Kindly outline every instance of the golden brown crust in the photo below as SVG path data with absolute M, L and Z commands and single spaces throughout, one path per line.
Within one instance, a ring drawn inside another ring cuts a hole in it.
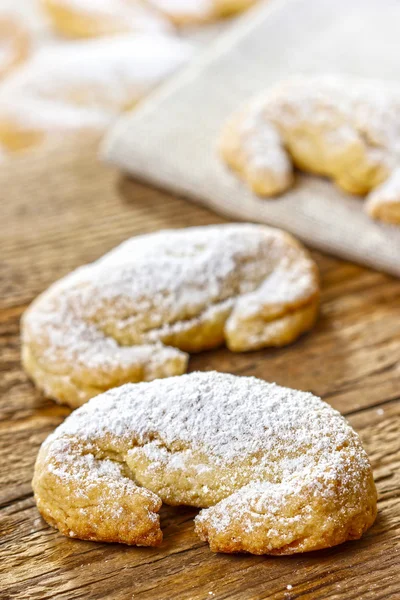
M 258 0 L 183 0 L 179 2 L 167 0 L 103 0 L 99 6 L 92 2 L 86 0 L 79 3 L 74 0 L 42 0 L 42 4 L 50 19 L 55 30 L 68 37 L 80 38 L 93 37 L 131 31 L 154 31 L 171 29 L 171 24 L 180 27 L 207 23 L 242 12 L 254 4 Z
M 389 223 L 400 225 L 400 167 L 393 171 L 390 177 L 374 190 L 370 193 L 366 204 L 366 208 L 371 217 Z
M 138 488 L 128 477 L 124 476 L 124 469 L 111 461 L 99 461 L 91 455 L 91 461 L 85 460 L 89 455 L 76 455 L 74 465 L 68 465 L 68 474 L 65 478 L 59 474 L 66 472 L 65 465 L 55 456 L 48 456 L 45 448 L 42 448 L 37 459 L 33 484 L 38 509 L 46 521 L 67 536 L 87 540 L 124 543 L 132 545 L 157 546 L 162 542 L 162 534 L 160 530 L 158 513 L 162 502 L 153 494 L 142 488 Z M 74 454 L 77 442 L 71 440 L 63 443 L 70 443 L 69 451 Z
M 352 194 L 367 195 L 366 210 L 375 219 L 398 224 L 400 220 L 400 184 L 395 172 L 399 169 L 400 161 L 398 132 L 400 125 L 400 88 L 394 84 L 363 79 L 326 76 L 310 77 L 295 77 L 272 88 L 229 119 L 224 128 L 219 143 L 220 152 L 224 161 L 242 177 L 256 194 L 263 196 L 275 196 L 288 190 L 292 186 L 294 166 L 311 173 L 331 177 L 339 187 Z
M 95 2 L 82 0 L 78 2 L 74 0 L 41 0 L 42 5 L 48 16 L 54 29 L 59 33 L 67 37 L 76 38 L 87 38 L 132 32 L 147 32 L 152 33 L 171 30 L 168 21 L 159 13 L 143 2 L 135 0 L 104 0 L 97 6 Z
M 263 490 L 260 486 L 253 491 L 249 489 L 249 498 L 236 498 L 232 496 L 215 507 L 207 509 L 196 520 L 196 532 L 202 540 L 209 542 L 211 551 L 228 553 L 247 552 L 255 554 L 287 555 L 317 550 L 338 545 L 346 541 L 359 539 L 375 520 L 377 512 L 375 484 L 371 472 L 367 477 L 365 498 L 362 505 L 358 504 L 357 493 L 349 489 L 344 489 L 339 479 L 331 485 L 336 488 L 329 500 L 310 494 L 308 482 L 303 488 L 300 484 L 282 492 L 287 494 L 286 502 L 282 504 L 280 510 L 284 513 L 270 511 L 271 497 L 268 489 Z M 253 510 L 256 502 L 264 505 L 262 510 Z M 273 502 L 277 495 L 274 489 Z M 219 527 L 222 520 L 225 528 Z M 328 478 L 324 483 L 328 485 Z
M 216 347 L 224 343 L 233 351 L 246 351 L 289 344 L 314 325 L 319 306 L 319 285 L 317 267 L 302 246 L 290 236 L 281 231 L 263 226 L 239 224 L 174 230 L 133 238 L 95 263 L 83 267 L 54 285 L 37 299 L 26 312 L 22 320 L 22 357 L 25 370 L 48 396 L 75 408 L 101 392 L 124 383 L 144 381 L 181 374 L 186 370 L 189 352 L 196 352 Z
M 257 2 L 257 0 L 181 0 L 181 2 L 166 0 L 147 0 L 147 4 L 152 5 L 167 17 L 175 26 L 182 27 L 207 23 L 223 18 L 232 16 L 246 10 Z
M 369 462 L 357 435 L 337 411 L 310 394 L 284 388 L 255 379 L 207 371 L 116 388 L 95 398 L 72 414 L 44 443 L 37 458 L 33 483 L 38 508 L 48 522 L 69 537 L 102 541 L 117 541 L 129 544 L 158 545 L 162 538 L 158 514 L 162 502 L 172 505 L 192 505 L 203 509 L 195 519 L 197 534 L 216 552 L 247 552 L 255 554 L 290 554 L 329 547 L 361 536 L 372 524 L 376 515 L 376 491 Z

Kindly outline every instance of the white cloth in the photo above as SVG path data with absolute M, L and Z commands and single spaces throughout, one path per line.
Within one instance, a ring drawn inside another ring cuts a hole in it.
M 251 97 L 277 81 L 295 73 L 345 73 L 385 79 L 400 78 L 400 3 L 396 0 L 272 0 L 248 13 L 188 68 L 136 110 L 122 118 L 108 136 L 103 147 L 103 156 L 128 173 L 201 203 L 232 219 L 264 222 L 290 231 L 309 245 L 326 252 L 400 276 L 400 227 L 373 222 L 363 210 L 363 200 L 340 192 L 332 183 L 319 178 L 300 175 L 294 188 L 277 200 L 258 199 L 218 158 L 215 145 L 221 126 L 228 115 Z

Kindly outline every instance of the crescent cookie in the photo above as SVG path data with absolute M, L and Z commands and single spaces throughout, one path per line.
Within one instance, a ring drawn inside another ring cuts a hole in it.
M 22 28 L 20 24 L 7 17 L 0 17 L 0 80 L 10 73 L 8 72 L 26 59 L 29 53 L 30 44 L 27 32 Z
M 80 131 L 103 131 L 122 111 L 129 110 L 158 84 L 189 60 L 193 51 L 192 45 L 170 35 L 116 36 L 56 46 L 49 52 L 45 48 L 38 51 L 34 57 L 6 80 L 0 91 L 0 143 L 12 150 L 19 150 L 36 144 L 51 136 Z
M 48 15 L 55 30 L 66 36 L 78 38 L 94 37 L 132 31 L 137 32 L 152 32 L 167 31 L 172 29 L 168 20 L 158 11 L 138 0 L 41 0 L 42 5 Z
M 212 21 L 244 11 L 257 2 L 257 0 L 147 0 L 147 4 L 151 5 L 158 9 L 169 18 L 172 22 L 178 26 L 192 25 Z
M 72 37 L 88 37 L 130 31 L 143 31 L 166 30 L 171 29 L 171 23 L 178 26 L 198 24 L 211 21 L 243 11 L 253 4 L 258 0 L 95 0 L 42 0 L 42 4 L 50 18 L 54 28 L 62 34 Z
M 363 79 L 328 76 L 296 77 L 273 87 L 230 118 L 223 130 L 219 145 L 223 160 L 244 179 L 255 193 L 264 196 L 273 196 L 288 190 L 293 182 L 293 164 L 305 171 L 332 178 L 339 187 L 353 194 L 367 195 L 366 209 L 374 219 L 400 224 L 400 87 L 395 84 Z
M 128 382 L 136 382 L 182 374 L 187 368 L 188 352 L 196 352 L 226 344 L 232 351 L 244 351 L 288 344 L 313 326 L 318 312 L 319 288 L 317 268 L 302 246 L 292 237 L 282 231 L 258 225 L 238 224 L 169 230 L 132 238 L 99 260 L 77 270 L 52 286 L 36 300 L 24 314 L 22 322 L 22 354 L 24 367 L 36 384 L 50 397 L 75 407 L 107 389 Z
M 203 509 L 195 519 L 196 532 L 216 552 L 249 552 L 255 554 L 290 554 L 325 548 L 360 537 L 374 522 L 377 509 L 377 497 L 370 464 L 358 436 L 339 413 L 311 394 L 285 388 L 253 378 L 212 372 L 199 373 L 129 385 L 107 391 L 71 414 L 42 445 L 35 466 L 33 486 L 38 509 L 47 522 L 68 536 L 89 540 L 152 546 L 160 545 L 162 538 L 158 513 L 162 504 L 195 506 Z

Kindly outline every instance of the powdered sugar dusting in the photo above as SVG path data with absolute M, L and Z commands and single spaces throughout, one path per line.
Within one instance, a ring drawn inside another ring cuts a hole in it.
M 264 116 L 273 120 L 285 137 L 285 133 L 296 128 L 300 128 L 306 124 L 319 130 L 323 137 L 328 136 L 332 155 L 340 149 L 356 142 L 364 144 L 371 164 L 384 163 L 390 168 L 400 157 L 400 87 L 394 83 L 373 80 L 332 76 L 298 77 L 279 86 L 266 95 L 267 100 L 264 105 Z
M 180 24 L 189 24 L 198 23 L 239 11 L 245 10 L 255 2 L 255 0 L 146 0 L 147 3 L 153 6 L 171 18 L 171 20 Z
M 380 185 L 369 195 L 368 204 L 369 209 L 372 213 L 377 209 L 381 209 L 388 205 L 396 206 L 400 215 L 400 166 L 394 170 L 389 178 Z
M 73 130 L 83 128 L 103 129 L 124 110 L 129 109 L 160 82 L 191 58 L 193 47 L 188 43 L 172 36 L 159 34 L 143 35 L 124 35 L 56 46 L 50 52 L 46 49 L 40 50 L 5 82 L 0 93 L 0 115 L 16 126 L 52 132 L 56 130 Z
M 208 18 L 214 14 L 216 4 L 215 0 L 147 0 L 147 2 L 166 14 L 172 17 L 191 20 L 202 20 Z
M 119 368 L 122 373 L 136 364 L 143 370 L 134 381 L 173 374 L 178 360 L 181 368 L 186 366 L 186 355 L 179 350 L 187 332 L 208 323 L 216 323 L 222 340 L 224 323 L 232 316 L 236 323 L 262 310 L 273 315 L 283 313 L 297 303 L 306 303 L 317 294 L 318 286 L 314 265 L 305 252 L 283 233 L 266 227 L 253 225 L 229 225 L 166 231 L 132 238 L 93 264 L 81 268 L 54 285 L 33 304 L 24 317 L 23 328 L 24 341 L 46 370 L 63 373 L 72 372 L 76 378 L 105 389 L 108 371 Z M 162 345 L 170 340 L 178 349 Z M 157 368 L 165 362 L 164 373 Z
M 57 430 L 53 438 L 68 435 L 95 442 L 109 435 L 114 436 L 130 446 L 133 439 L 142 444 L 151 443 L 151 434 L 156 432 L 163 445 L 170 448 L 177 443 L 212 454 L 214 461 L 232 464 L 244 453 L 256 456 L 259 451 L 278 453 L 284 451 L 284 467 L 287 472 L 295 472 L 299 467 L 309 464 L 310 458 L 328 450 L 340 449 L 347 441 L 356 439 L 356 435 L 339 413 L 313 395 L 272 384 L 250 377 L 239 377 L 223 373 L 212 372 L 196 373 L 158 380 L 150 383 L 130 384 L 108 391 L 77 410 Z M 259 468 L 261 462 L 258 458 L 254 467 Z
M 311 394 L 285 388 L 250 377 L 240 377 L 215 372 L 197 373 L 148 383 L 124 386 L 110 391 L 79 410 L 58 429 L 59 433 L 77 434 L 89 438 L 98 438 L 108 433 L 119 437 L 132 436 L 132 430 L 144 441 L 148 431 L 156 430 L 167 446 L 171 446 L 178 440 L 194 447 L 205 447 L 207 451 L 213 453 L 215 459 L 233 462 L 246 450 L 254 454 L 261 449 L 276 449 L 277 441 L 281 441 L 281 449 L 288 445 L 287 434 L 293 434 L 290 440 L 290 453 L 297 455 L 298 451 L 312 444 L 312 454 L 331 448 L 342 446 L 350 438 L 355 438 L 354 433 L 339 413 Z M 299 461 L 307 460 L 307 452 L 294 460 L 297 468 Z M 285 466 L 293 472 L 290 456 L 286 456 Z
M 251 531 L 255 526 L 254 515 L 270 514 L 279 522 L 295 525 L 298 520 L 311 518 L 313 497 L 329 502 L 347 488 L 361 494 L 370 472 L 369 462 L 357 435 L 338 412 L 311 394 L 285 388 L 256 379 L 213 372 L 205 372 L 158 380 L 149 383 L 129 384 L 109 391 L 94 399 L 73 413 L 43 444 L 48 463 L 57 463 L 57 475 L 64 480 L 72 477 L 75 490 L 80 490 L 80 477 L 113 478 L 118 482 L 128 465 L 132 480 L 145 479 L 147 488 L 168 501 L 167 482 L 173 478 L 175 504 L 192 493 L 187 487 L 189 480 L 196 495 L 194 505 L 201 506 L 217 505 L 198 516 L 198 524 L 207 517 L 217 531 L 223 531 L 236 518 L 240 518 L 244 530 Z M 284 507 L 296 497 L 300 507 L 295 514 L 285 515 Z
M 135 0 L 96 0 L 96 3 L 91 0 L 50 0 L 49 5 L 59 7 L 72 13 L 77 18 L 87 22 L 88 33 L 120 31 L 125 31 L 130 30 L 135 31 L 156 32 L 170 29 L 168 22 L 162 18 L 158 11 L 152 10 L 151 5 Z
M 230 121 L 221 139 L 222 154 L 229 164 L 243 174 L 255 193 L 270 196 L 283 192 L 292 185 L 292 163 L 307 171 L 331 177 L 345 190 L 357 194 L 366 194 L 387 179 L 400 163 L 400 87 L 395 83 L 341 76 L 297 76 L 271 87 L 267 92 L 253 100 L 243 112 Z M 395 191 L 394 184 L 389 191 Z
M 263 97 L 253 102 L 240 124 L 240 135 L 241 151 L 246 162 L 246 172 L 251 181 L 263 181 L 263 186 L 258 191 L 263 194 L 272 195 L 286 189 L 291 183 L 293 178 L 291 161 L 284 146 L 282 138 L 272 119 L 268 120 L 265 117 L 265 101 Z

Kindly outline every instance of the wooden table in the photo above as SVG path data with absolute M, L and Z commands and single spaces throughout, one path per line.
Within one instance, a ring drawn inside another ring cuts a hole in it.
M 189 369 L 216 369 L 243 375 L 253 375 L 291 387 L 312 391 L 342 411 L 360 434 L 373 464 L 379 495 L 379 516 L 374 526 L 360 541 L 347 543 L 334 549 L 283 558 L 212 554 L 193 532 L 194 509 L 162 509 L 163 545 L 155 549 L 109 545 L 67 539 L 44 523 L 36 509 L 30 484 L 36 454 L 40 444 L 70 411 L 45 399 L 28 380 L 20 365 L 19 318 L 30 301 L 53 281 L 83 263 L 94 260 L 130 235 L 166 228 L 222 222 L 218 216 L 196 206 L 131 181 L 97 162 L 91 140 L 76 149 L 73 143 L 61 152 L 42 151 L 30 158 L 22 158 L 0 169 L 1 225 L 0 310 L 1 345 L 0 464 L 0 599 L 70 599 L 81 598 L 189 600 L 256 599 L 400 599 L 400 401 L 400 281 L 314 252 L 322 274 L 323 296 L 321 317 L 314 331 L 286 349 L 235 355 L 223 348 L 192 357 Z

